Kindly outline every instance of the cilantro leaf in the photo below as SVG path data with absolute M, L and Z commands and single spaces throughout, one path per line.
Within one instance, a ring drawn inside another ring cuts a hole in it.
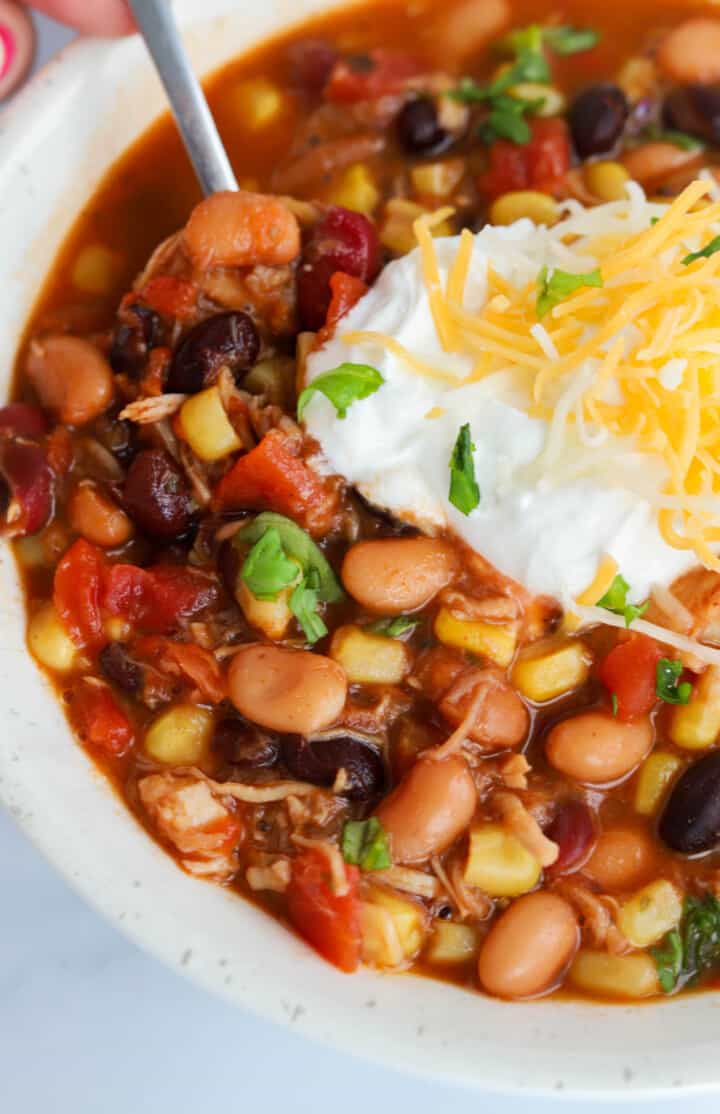
M 379 820 L 375 816 L 367 820 L 355 821 L 347 821 L 343 827 L 342 838 L 342 853 L 346 862 L 358 866 L 365 871 L 381 870 L 391 866 L 391 858 L 388 845 L 387 835 Z
M 709 242 L 705 247 L 698 251 L 689 254 L 682 260 L 682 264 L 687 266 L 699 259 L 705 258 L 709 258 L 720 250 L 720 234 Z
M 704 145 L 700 139 L 681 131 L 673 129 L 664 129 L 656 125 L 652 125 L 645 129 L 644 137 L 655 141 L 664 142 L 675 146 L 681 149 L 689 151 L 702 149 Z
M 270 527 L 251 549 L 246 558 L 241 571 L 241 575 L 251 593 L 259 600 L 275 600 L 283 589 L 288 587 L 297 580 L 299 573 L 298 563 L 288 558 L 283 548 L 278 530 Z
M 612 713 L 613 717 L 617 717 L 619 704 L 617 695 L 613 692 L 611 695 L 611 703 Z
M 526 116 L 539 110 L 545 103 L 545 97 L 529 100 L 512 94 L 513 86 L 525 84 L 547 84 L 551 79 L 550 69 L 542 50 L 542 38 L 540 28 L 532 27 L 513 33 L 508 39 L 506 44 L 515 55 L 515 60 L 504 69 L 493 82 L 486 86 L 480 85 L 470 78 L 463 78 L 449 96 L 465 103 L 485 103 L 488 107 L 488 116 L 479 129 L 479 135 L 488 145 L 501 137 L 519 145 L 525 145 L 530 141 L 531 133 Z
M 545 102 L 545 98 L 538 98 L 532 101 L 500 93 L 491 103 L 491 109 L 487 119 L 480 127 L 479 133 L 484 142 L 489 144 L 498 138 L 503 138 L 524 146 L 530 141 L 531 135 L 530 127 L 525 117 L 526 113 L 537 111 Z
M 703 975 L 717 970 L 720 966 L 720 901 L 711 893 L 702 898 L 691 897 L 685 898 L 682 920 L 679 927 L 667 934 L 659 946 L 650 949 L 658 970 L 658 976 L 663 992 L 670 993 L 678 987 L 696 984 Z
M 573 274 L 557 269 L 550 273 L 549 268 L 544 266 L 538 276 L 537 316 L 541 319 L 556 306 L 580 289 L 587 287 L 603 287 L 603 280 L 599 269 L 583 274 Z
M 371 395 L 377 391 L 384 382 L 383 376 L 372 366 L 360 364 L 344 363 L 336 368 L 320 375 L 300 394 L 297 407 L 298 419 L 302 419 L 308 403 L 316 392 L 320 392 L 326 396 L 335 408 L 339 418 L 344 419 L 350 406 L 355 402 Z
M 603 597 L 597 602 L 597 606 L 624 617 L 626 627 L 630 627 L 632 622 L 643 615 L 649 606 L 649 602 L 639 605 L 627 603 L 627 596 L 630 586 L 620 573 L 614 579 L 610 587 Z
M 664 702 L 675 705 L 684 705 L 688 704 L 692 691 L 692 686 L 688 681 L 677 684 L 683 670 L 682 661 L 663 658 L 658 661 L 656 668 L 656 695 Z
M 502 53 L 516 55 L 525 50 L 540 54 L 543 43 L 543 30 L 538 24 L 532 24 L 525 27 L 515 29 L 504 36 L 496 45 L 496 49 Z
M 328 633 L 328 629 L 318 611 L 319 585 L 319 579 L 315 570 L 309 570 L 301 582 L 296 586 L 291 595 L 289 605 L 291 611 L 298 621 L 309 643 L 313 644 L 323 637 Z
M 365 628 L 368 632 L 381 635 L 392 638 L 397 638 L 406 633 L 415 629 L 419 624 L 419 620 L 408 616 L 401 616 L 390 619 L 380 619 L 370 624 Z
M 561 56 L 568 56 L 587 51 L 594 48 L 601 38 L 598 32 L 589 28 L 576 28 L 570 25 L 562 25 L 543 29 L 543 39 L 554 52 Z
M 470 426 L 468 422 L 461 427 L 450 458 L 450 477 L 449 500 L 458 510 L 467 515 L 478 506 L 481 496 L 480 489 L 476 480 L 473 453 L 475 447 L 471 439 Z

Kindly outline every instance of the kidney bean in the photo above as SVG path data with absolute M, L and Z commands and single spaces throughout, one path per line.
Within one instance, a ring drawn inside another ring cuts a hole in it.
M 714 749 L 689 766 L 674 784 L 660 818 L 658 830 L 661 839 L 671 850 L 690 855 L 699 854 L 715 849 L 720 842 L 720 751 Z
M 319 94 L 326 84 L 338 58 L 338 52 L 330 43 L 322 39 L 304 39 L 290 45 L 287 52 L 287 59 L 291 81 L 310 94 Z
M 152 537 L 165 540 L 176 538 L 184 534 L 190 526 L 192 514 L 190 491 L 184 476 L 175 462 L 163 449 L 148 449 L 139 452 L 130 465 L 122 491 L 123 502 L 126 510 L 143 531 Z
M 368 739 L 356 734 L 341 733 L 319 736 L 309 739 L 294 735 L 284 738 L 282 746 L 283 760 L 293 776 L 301 780 L 324 786 L 333 786 L 340 770 L 344 771 L 345 779 L 341 795 L 353 800 L 368 800 L 381 794 L 385 785 L 385 768 L 380 750 Z
M 716 144 L 720 143 L 720 87 L 697 84 L 690 84 L 673 89 L 665 99 L 663 107 L 663 121 L 668 128 L 673 129 L 696 136 L 710 143 Z
M 425 155 L 436 154 L 450 146 L 454 137 L 439 123 L 436 105 L 430 97 L 418 97 L 407 102 L 398 114 L 396 125 L 399 142 L 407 153 Z
M 243 373 L 249 370 L 257 360 L 260 344 L 256 327 L 249 315 L 241 311 L 227 311 L 213 316 L 199 323 L 191 329 L 174 353 L 168 373 L 166 388 L 169 392 L 194 393 L 215 382 L 222 367 L 227 366 L 239 383 Z
M 578 96 L 570 108 L 568 120 L 574 145 L 581 159 L 611 151 L 621 137 L 629 111 L 629 106 L 624 93 L 619 87 L 611 84 L 600 84 L 587 89 Z
M 280 740 L 276 735 L 260 730 L 257 726 L 237 717 L 227 717 L 219 722 L 215 729 L 212 744 L 213 750 L 222 756 L 230 765 L 248 769 L 269 768 L 276 764 L 280 754 Z
M 297 283 L 298 303 L 301 318 L 305 329 L 316 330 L 324 325 L 331 298 L 330 278 L 337 272 L 342 272 L 368 283 L 375 277 L 380 265 L 380 246 L 376 230 L 371 221 L 362 214 L 339 207 L 332 207 L 315 226 L 303 250 Z
M 337 663 L 320 654 L 258 643 L 245 646 L 232 657 L 228 674 L 228 689 L 230 700 L 245 718 L 273 731 L 310 736 L 325 729 L 338 719 L 346 700 L 347 682 L 344 671 Z
M 102 414 L 112 402 L 114 391 L 112 371 L 107 360 L 95 346 L 85 339 L 64 334 L 56 334 L 33 341 L 30 346 L 25 367 L 26 374 L 44 407 L 53 412 L 62 423 L 74 426 L 84 425 Z
M 387 615 L 401 614 L 424 606 L 451 581 L 457 570 L 458 562 L 454 548 L 442 540 L 422 536 L 411 538 L 391 538 L 360 542 L 351 547 L 345 557 L 342 568 L 343 584 L 351 596 L 370 611 Z
M 0 408 L 0 435 L 5 434 L 33 439 L 39 439 L 48 432 L 48 422 L 42 410 L 38 407 L 26 403 L 18 402 L 9 404 Z
M 653 741 L 653 726 L 647 718 L 627 723 L 620 722 L 607 713 L 591 711 L 576 715 L 557 724 L 551 729 L 546 742 L 546 755 L 551 765 L 565 775 L 582 783 L 603 785 L 609 784 L 629 775 L 649 752 Z
M 0 443 L 0 475 L 6 487 L 4 522 L 6 532 L 12 536 L 23 536 L 35 533 L 45 525 L 52 514 L 54 498 L 54 479 L 43 448 L 33 442 L 16 439 L 2 439 Z
M 443 759 L 420 758 L 389 796 L 383 800 L 377 811 L 378 818 L 389 835 L 393 860 L 400 863 L 417 863 L 446 850 L 469 826 L 477 805 L 477 791 L 467 763 L 463 757 L 455 755 Z
M 566 875 L 580 869 L 590 854 L 596 837 L 594 821 L 588 808 L 581 800 L 570 800 L 562 804 L 544 834 L 559 846 L 558 859 L 548 869 L 548 873 L 555 875 Z
M 477 965 L 480 982 L 488 992 L 499 997 L 513 999 L 532 998 L 553 989 L 561 980 L 579 945 L 580 935 L 576 914 L 567 901 L 555 894 L 539 891 L 517 898 L 494 924 L 484 942 Z
M 593 851 L 583 868 L 584 872 L 604 890 L 613 892 L 630 890 L 646 881 L 652 872 L 655 859 L 652 842 L 647 832 L 643 828 L 626 826 L 606 830 L 601 834 Z

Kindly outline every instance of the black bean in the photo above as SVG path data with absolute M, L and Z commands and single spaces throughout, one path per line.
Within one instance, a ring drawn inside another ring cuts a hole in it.
M 720 87 L 695 84 L 677 87 L 666 98 L 663 105 L 663 121 L 666 127 L 696 136 L 708 142 L 716 144 L 720 143 Z
M 163 326 L 160 317 L 147 306 L 138 303 L 130 306 L 123 311 L 126 319 L 114 332 L 109 353 L 109 361 L 114 372 L 127 375 L 132 378 L 140 378 L 146 367 L 148 354 L 152 348 L 157 347 L 162 341 Z
M 320 736 L 309 739 L 298 736 L 288 736 L 283 739 L 282 748 L 283 761 L 293 777 L 319 786 L 330 786 L 334 784 L 340 769 L 345 770 L 346 782 L 340 794 L 354 800 L 366 800 L 380 795 L 385 787 L 385 770 L 382 755 L 378 747 L 368 739 L 357 735 L 338 734 Z
M 116 411 L 101 415 L 94 424 L 93 432 L 98 441 L 115 457 L 122 466 L 126 467 L 137 453 L 139 446 L 137 427 L 130 421 L 118 419 Z
M 407 102 L 398 115 L 396 124 L 398 139 L 404 150 L 411 154 L 435 154 L 449 146 L 453 140 L 452 135 L 439 123 L 437 111 L 434 101 L 428 97 L 419 97 Z
M 194 393 L 212 384 L 217 378 L 222 367 L 226 365 L 240 383 L 243 373 L 250 369 L 256 362 L 260 346 L 257 330 L 249 315 L 241 311 L 228 311 L 212 316 L 193 327 L 175 351 L 169 368 L 166 389 L 171 392 Z
M 576 98 L 569 111 L 569 124 L 575 148 L 581 158 L 607 153 L 613 149 L 621 137 L 629 111 L 629 106 L 625 95 L 619 87 L 611 84 L 600 84 L 587 89 Z
M 238 717 L 229 717 L 219 722 L 214 733 L 212 745 L 214 751 L 220 755 L 231 765 L 246 769 L 271 768 L 278 760 L 280 753 L 280 742 L 278 737 Z
M 190 490 L 184 475 L 170 455 L 162 449 L 147 449 L 138 453 L 133 460 L 128 471 L 122 491 L 122 498 L 126 510 L 145 533 L 154 538 L 165 540 L 178 538 L 186 533 L 191 525 L 192 509 Z
M 687 768 L 675 783 L 661 815 L 658 831 L 662 840 L 670 849 L 684 854 L 693 855 L 709 851 L 717 847 L 720 842 L 720 751 L 714 750 L 700 758 Z
M 143 682 L 143 670 L 140 664 L 132 658 L 124 644 L 120 642 L 111 642 L 100 652 L 99 659 L 100 665 L 106 677 L 124 691 L 131 694 L 136 694 L 140 692 Z

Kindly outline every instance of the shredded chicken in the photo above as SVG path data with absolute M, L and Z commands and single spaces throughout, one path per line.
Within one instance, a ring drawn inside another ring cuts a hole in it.
M 578 882 L 562 878 L 553 889 L 573 905 L 582 918 L 582 930 L 584 942 L 591 947 L 607 950 L 610 954 L 621 955 L 633 950 L 617 926 L 616 919 L 619 909 L 618 902 L 613 897 L 593 893 L 590 889 Z
M 446 758 L 462 749 L 468 738 L 475 724 L 479 712 L 486 695 L 486 689 L 478 682 L 477 689 L 467 712 L 460 724 L 442 745 L 427 752 L 427 757 L 437 760 Z
M 491 898 L 478 888 L 469 886 L 465 883 L 461 863 L 456 859 L 452 864 L 447 872 L 438 856 L 431 858 L 432 868 L 448 898 L 462 918 L 483 921 L 490 917 L 494 908 L 494 904 Z
M 526 790 L 528 787 L 527 773 L 532 769 L 524 754 L 513 754 L 502 760 L 499 767 L 502 780 L 507 788 L 519 790 Z
M 208 777 L 199 770 L 192 768 L 188 772 L 203 780 L 213 792 L 221 796 L 230 797 L 249 804 L 262 804 L 284 800 L 291 796 L 300 797 L 319 792 L 316 787 L 308 783 L 293 781 L 280 781 L 264 785 L 253 785 L 237 782 L 218 782 Z
M 286 857 L 279 857 L 271 865 L 261 866 L 252 866 L 248 867 L 245 874 L 246 880 L 251 889 L 255 891 L 263 890 L 281 893 L 285 892 L 290 882 L 291 867 L 290 862 Z
M 231 877 L 236 871 L 236 850 L 242 830 L 239 819 L 214 795 L 206 781 L 193 776 L 168 772 L 148 775 L 138 783 L 138 791 L 141 802 L 159 833 L 181 853 L 183 866 L 193 873 L 223 881 Z
M 330 887 L 335 896 L 343 896 L 349 893 L 349 885 L 344 861 L 337 845 L 327 840 L 309 838 L 294 833 L 291 838 L 294 843 L 300 847 L 317 850 L 325 856 L 327 860 L 330 874 Z
M 201 508 L 209 507 L 212 499 L 212 492 L 207 480 L 205 469 L 189 447 L 185 442 L 180 442 L 179 452 L 180 462 L 186 475 L 190 482 L 195 500 Z
M 161 395 L 139 399 L 128 404 L 119 414 L 119 419 L 132 421 L 140 425 L 152 424 L 172 416 L 178 412 L 188 396 L 181 393 L 167 393 Z
M 509 623 L 517 619 L 520 613 L 520 605 L 516 600 L 508 596 L 494 595 L 479 599 L 462 593 L 454 589 L 446 589 L 441 593 L 440 600 L 456 617 L 462 620 L 469 620 L 502 623 Z
M 372 876 L 376 880 L 385 883 L 393 888 L 427 899 L 433 899 L 437 897 L 439 892 L 438 880 L 432 875 L 419 870 L 398 866 L 392 866 L 386 869 L 375 871 Z
M 492 795 L 491 804 L 501 817 L 503 824 L 544 868 L 550 866 L 557 860 L 559 853 L 559 846 L 544 835 L 537 821 L 515 794 L 499 790 Z

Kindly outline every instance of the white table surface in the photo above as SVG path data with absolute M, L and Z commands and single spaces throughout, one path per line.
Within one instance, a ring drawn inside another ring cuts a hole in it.
M 78 899 L 4 814 L 0 813 L 0 1113 L 11 1114 L 196 1114 L 200 1111 L 287 1111 L 291 1114 L 359 1114 L 410 1110 L 414 1114 L 449 1114 L 471 1111 L 481 1114 L 578 1114 L 591 1108 L 594 1114 L 630 1110 L 629 1104 L 588 1104 L 566 1100 L 506 1100 L 408 1078 L 319 1047 L 215 999 L 176 976 L 128 942 Z M 652 1110 L 682 1110 L 683 1114 L 708 1114 L 719 1109 L 720 1099 L 675 1099 L 653 1104 Z M 68 33 L 46 20 L 40 20 L 40 61 L 68 39 Z

